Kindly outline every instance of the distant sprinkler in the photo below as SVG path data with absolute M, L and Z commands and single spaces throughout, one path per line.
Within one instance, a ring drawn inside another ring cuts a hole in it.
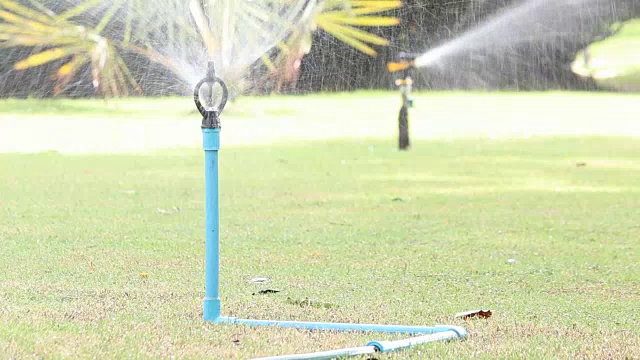
M 414 68 L 415 68 L 415 60 L 420 54 L 416 54 L 402 52 L 397 55 L 397 61 L 387 63 L 388 71 L 392 73 L 399 72 L 402 76 L 394 81 L 400 90 L 402 97 L 402 105 L 399 113 L 398 120 L 399 135 L 398 142 L 400 150 L 407 150 L 410 146 L 409 128 L 408 113 L 408 109 L 413 107 L 414 103 L 411 94 L 413 81 L 411 76 Z

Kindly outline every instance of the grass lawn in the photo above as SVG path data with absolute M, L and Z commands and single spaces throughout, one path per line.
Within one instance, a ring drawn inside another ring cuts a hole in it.
M 408 351 L 375 358 L 595 358 L 640 358 L 640 144 L 637 138 L 618 136 L 536 136 L 526 139 L 416 138 L 410 152 L 395 151 L 394 141 L 343 134 L 347 138 L 276 142 L 270 145 L 227 146 L 221 154 L 222 313 L 245 318 L 433 325 L 438 323 L 464 325 L 470 333 L 468 341 L 424 345 Z M 196 358 L 239 358 L 325 350 L 398 337 L 384 334 L 328 333 L 215 325 L 202 322 L 203 270 L 203 153 L 195 146 L 137 154 L 0 154 L 0 358 L 134 358 L 163 357 Z M 494 310 L 493 318 L 466 322 L 451 318 L 456 312 L 481 308 Z M 253 277 L 272 278 L 266 286 L 248 282 Z M 85 117 L 53 101 L 65 111 L 64 117 Z M 277 294 L 251 295 L 266 288 L 282 290 Z M 346 118 L 345 128 L 366 119 Z M 297 304 L 300 299 L 312 299 L 311 307 Z M 21 113 L 5 103 L 5 113 Z M 296 117 L 293 113 L 271 115 Z
M 590 57 L 589 61 L 585 62 L 584 53 L 579 53 L 573 65 L 574 72 L 582 76 L 588 76 L 592 77 L 601 85 L 609 88 L 630 91 L 640 91 L 640 18 L 627 21 L 622 25 L 622 29 L 615 35 L 593 44 L 588 47 Z
M 190 99 L 182 98 L 126 99 L 103 101 L 89 100 L 0 100 L 0 152 L 36 152 L 53 150 L 67 154 L 94 152 L 138 153 L 172 146 L 199 147 L 202 141 L 199 126 L 201 118 Z M 415 107 L 411 111 L 411 135 L 413 139 L 506 138 L 535 136 L 582 135 L 640 136 L 640 122 L 638 118 L 638 104 L 640 97 L 636 94 L 550 92 L 540 93 L 433 92 L 415 93 Z M 400 100 L 397 92 L 357 92 L 302 96 L 242 97 L 227 106 L 223 118 L 223 143 L 225 147 L 302 141 L 353 138 L 391 139 L 397 131 L 397 117 Z

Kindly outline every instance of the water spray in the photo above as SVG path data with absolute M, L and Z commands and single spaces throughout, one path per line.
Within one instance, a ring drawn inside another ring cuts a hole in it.
M 413 107 L 414 103 L 413 99 L 411 96 L 413 81 L 411 76 L 415 67 L 415 60 L 418 56 L 418 54 L 400 52 L 397 57 L 397 61 L 388 63 L 387 66 L 388 71 L 392 73 L 400 71 L 401 77 L 395 80 L 395 84 L 400 90 L 402 98 L 402 103 L 398 118 L 398 127 L 399 131 L 398 138 L 399 150 L 407 150 L 410 146 L 409 128 L 408 109 Z
M 206 76 L 195 86 L 194 99 L 197 109 L 203 117 L 201 128 L 203 136 L 203 148 L 205 152 L 205 277 L 204 321 L 222 324 L 257 326 L 265 326 L 323 331 L 351 331 L 397 333 L 422 336 L 400 341 L 373 341 L 363 347 L 330 351 L 331 355 L 344 357 L 374 352 L 388 352 L 406 348 L 421 343 L 454 339 L 462 339 L 466 337 L 466 329 L 457 326 L 439 325 L 430 327 L 420 326 L 363 324 L 318 322 L 242 319 L 221 316 L 221 303 L 219 292 L 220 255 L 219 250 L 219 169 L 218 155 L 220 148 L 221 115 L 224 110 L 228 96 L 228 91 L 224 81 L 216 76 L 213 62 L 209 62 Z M 298 359 L 314 359 L 327 358 L 327 352 L 321 353 L 293 355 L 275 358 Z M 208 89 L 207 101 L 202 102 L 203 89 Z
M 450 59 L 476 51 L 489 52 L 494 55 L 508 53 L 518 46 L 534 43 L 539 45 L 544 44 L 562 43 L 581 33 L 586 29 L 593 26 L 593 19 L 600 17 L 616 17 L 617 7 L 608 1 L 594 0 L 522 0 L 514 2 L 483 22 L 472 27 L 460 35 L 438 46 L 432 48 L 415 58 L 413 65 L 417 68 L 436 66 L 446 66 Z

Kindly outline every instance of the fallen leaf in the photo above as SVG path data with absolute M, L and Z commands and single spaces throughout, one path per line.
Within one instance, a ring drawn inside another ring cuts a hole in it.
M 266 289 L 264 289 L 252 294 L 253 295 L 260 295 L 276 293 L 282 292 L 280 290 Z
M 242 338 L 244 334 L 237 333 L 239 334 L 233 334 L 231 342 L 235 344 L 235 345 L 239 345 L 241 342 L 241 336 Z
M 471 311 L 462 312 L 454 314 L 454 318 L 460 318 L 464 320 L 472 318 L 488 318 L 492 316 L 492 311 L 490 310 L 473 310 Z
M 268 283 L 270 280 L 270 278 L 264 277 L 256 277 L 251 279 L 248 281 L 255 283 Z
M 181 211 L 182 210 L 178 207 L 174 206 L 169 210 L 158 208 L 155 210 L 159 213 L 165 215 L 176 213 Z

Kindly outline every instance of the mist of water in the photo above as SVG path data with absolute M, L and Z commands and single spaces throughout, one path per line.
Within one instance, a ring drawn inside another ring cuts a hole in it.
M 203 70 L 208 60 L 213 60 L 218 74 L 231 80 L 242 77 L 248 67 L 254 63 L 263 55 L 268 52 L 279 42 L 285 38 L 289 32 L 312 15 L 316 7 L 316 0 L 265 1 L 245 0 L 211 0 L 204 2 L 192 0 L 188 4 L 188 15 L 193 21 L 200 37 L 190 38 L 188 42 L 171 44 L 163 49 L 166 55 L 178 64 L 177 68 L 178 74 L 190 84 L 195 84 L 203 75 Z
M 582 32 L 585 22 L 594 22 L 597 18 L 611 4 L 598 0 L 526 0 L 503 10 L 497 15 L 448 42 L 429 50 L 417 58 L 415 62 L 417 67 L 441 66 L 449 59 L 477 50 L 496 52 L 504 51 L 512 47 L 533 42 L 556 42 Z
M 138 68 L 132 78 L 150 88 L 161 91 L 170 90 L 185 92 L 199 81 L 205 75 L 208 61 L 214 61 L 217 75 L 223 78 L 232 88 L 245 77 L 253 64 L 259 64 L 259 58 L 270 51 L 293 31 L 311 21 L 319 7 L 318 0 L 113 0 L 97 1 L 75 0 L 44 0 L 23 3 L 24 10 L 4 10 L 15 13 L 15 17 L 24 17 L 26 21 L 45 19 L 38 29 L 50 26 L 50 19 L 57 18 L 61 33 L 69 31 L 71 41 L 83 44 L 72 52 L 84 59 L 74 76 L 90 79 L 95 90 L 101 87 L 119 87 L 107 83 L 100 75 L 114 70 L 106 70 L 105 64 L 116 64 L 119 60 L 115 57 L 125 57 L 128 61 L 137 55 L 143 63 L 148 60 L 161 65 L 150 64 L 146 73 L 139 73 L 145 69 Z M 3 58 L 11 62 L 17 62 L 42 51 L 42 47 L 32 47 L 19 42 L 20 36 L 5 38 L 0 39 Z M 54 75 L 60 65 L 49 62 L 42 66 L 37 65 L 28 70 L 41 72 L 52 71 Z M 53 40 L 47 47 L 66 46 L 67 42 L 57 43 L 62 34 L 55 33 L 50 36 Z M 15 75 L 19 70 L 13 69 L 0 75 L 0 82 Z M 0 27 L 8 23 L 0 18 Z M 49 34 L 37 34 L 46 39 Z M 175 82 L 175 76 L 184 81 Z M 33 76 L 34 82 L 42 77 Z

